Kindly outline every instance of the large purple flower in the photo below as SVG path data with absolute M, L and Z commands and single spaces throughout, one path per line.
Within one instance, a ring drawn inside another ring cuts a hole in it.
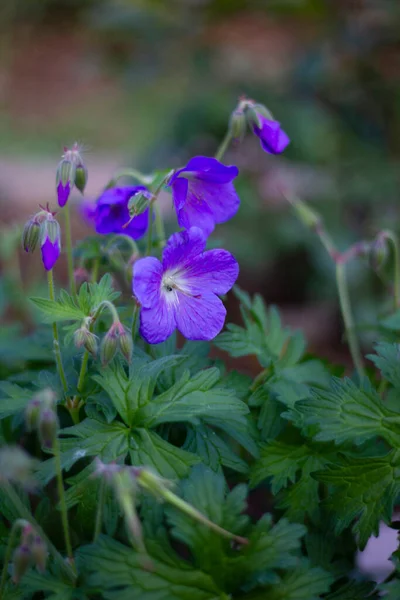
M 172 176 L 168 184 L 172 187 L 173 199 L 179 225 L 187 229 L 193 226 L 199 227 L 208 235 L 213 231 L 215 224 L 225 222 L 234 216 L 238 210 L 240 202 L 232 181 L 239 174 L 236 166 L 225 166 L 216 159 L 212 158 L 199 156 L 191 159 L 185 167 L 176 171 Z
M 135 217 L 131 220 L 128 208 L 128 203 L 131 198 L 140 191 L 147 189 L 143 186 L 127 186 L 123 187 L 116 187 L 105 190 L 95 203 L 83 203 L 83 210 L 85 217 L 94 224 L 96 232 L 100 234 L 124 234 L 136 239 L 142 237 L 147 230 L 149 218 L 149 210 L 147 209 L 141 214 Z
M 253 132 L 259 137 L 262 147 L 267 153 L 274 154 L 279 154 L 283 152 L 290 142 L 290 140 L 286 133 L 282 130 L 279 122 L 274 120 L 269 119 L 259 113 L 257 113 L 258 120 L 261 125 L 261 128 L 255 123 L 253 123 Z
M 227 293 L 235 283 L 239 270 L 238 263 L 228 251 L 220 249 L 205 250 L 206 238 L 203 231 L 195 226 L 185 231 L 173 234 L 169 239 L 163 253 L 162 262 L 152 256 L 138 260 L 133 266 L 133 291 L 141 305 L 140 322 L 140 333 L 147 342 L 153 344 L 162 342 L 168 338 L 176 328 L 189 340 L 212 340 L 221 330 L 225 322 L 226 310 L 218 296 Z

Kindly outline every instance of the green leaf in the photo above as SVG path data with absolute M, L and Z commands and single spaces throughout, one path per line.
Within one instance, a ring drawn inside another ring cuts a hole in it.
M 183 359 L 179 356 L 167 356 L 150 362 L 141 360 L 134 360 L 130 375 L 126 374 L 123 364 L 116 361 L 111 365 L 93 378 L 107 393 L 119 414 L 127 425 L 131 425 L 134 418 L 136 419 L 135 412 L 141 407 L 149 403 L 153 395 L 158 377 L 163 370 L 179 363 Z
M 24 389 L 17 385 L 7 382 L 0 382 L 0 420 L 12 415 L 23 411 L 34 394 L 31 390 Z
M 244 600 L 320 600 L 321 595 L 327 592 L 333 580 L 332 576 L 321 569 L 317 567 L 311 568 L 306 566 L 296 568 L 285 574 L 277 585 L 267 587 L 263 593 L 257 592 L 244 597 Z
M 245 473 L 249 470 L 246 462 L 238 456 L 228 443 L 223 440 L 218 433 L 206 425 L 201 424 L 188 428 L 187 437 L 185 441 L 184 448 L 189 451 L 199 455 L 205 465 L 210 467 L 214 471 L 218 471 L 224 466 L 239 472 Z
M 390 410 L 382 402 L 379 396 L 368 380 L 364 379 L 359 389 L 350 379 L 341 380 L 333 377 L 330 391 L 314 389 L 310 398 L 296 403 L 296 408 L 304 415 L 306 423 L 318 425 L 319 430 L 314 439 L 318 441 L 333 441 L 337 444 L 349 441 L 359 445 L 372 438 L 380 436 L 386 439 L 388 443 L 396 446 L 400 446 L 400 426 L 398 413 Z
M 250 481 L 252 486 L 256 486 L 265 479 L 271 478 L 271 491 L 275 496 L 282 487 L 286 487 L 289 481 L 293 483 L 296 481 L 296 475 L 301 471 L 303 476 L 308 477 L 313 472 L 321 469 L 333 459 L 326 455 L 326 450 L 317 444 L 312 445 L 300 442 L 299 444 L 291 443 L 284 441 L 275 440 L 260 446 L 260 456 L 255 462 L 252 467 Z
M 151 557 L 151 569 L 143 569 L 143 558 L 135 551 L 105 536 L 100 536 L 98 543 L 80 548 L 78 552 L 80 564 L 83 572 L 88 574 L 87 583 L 95 595 L 101 590 L 103 597 L 109 600 L 227 600 L 227 596 L 220 590 L 209 576 L 188 566 L 184 561 L 178 559 L 172 554 L 164 561 Z
M 304 337 L 298 332 L 291 332 L 289 328 L 283 328 L 278 310 L 274 307 L 267 309 L 261 297 L 256 294 L 252 301 L 247 294 L 235 287 L 234 292 L 241 302 L 241 312 L 245 328 L 232 324 L 228 324 L 225 331 L 214 340 L 214 344 L 221 349 L 227 351 L 232 357 L 240 357 L 255 354 L 263 367 L 267 367 L 272 363 L 278 363 L 280 368 L 292 367 L 300 360 L 304 352 L 305 344 Z
M 400 329 L 400 311 L 396 311 L 395 313 L 381 320 L 380 323 L 384 328 L 394 331 L 399 331 Z
M 171 444 L 163 439 L 155 432 L 140 428 L 133 431 L 130 442 L 131 446 L 130 453 L 131 461 L 133 465 L 140 465 L 153 467 L 160 475 L 169 479 L 178 479 L 187 476 L 190 467 L 199 462 L 200 458 L 194 454 L 186 451 Z
M 313 477 L 319 481 L 333 487 L 333 490 L 324 504 L 331 513 L 336 515 L 335 531 L 338 534 L 355 520 L 353 531 L 359 535 L 359 545 L 362 550 L 371 535 L 378 536 L 380 520 L 390 525 L 394 503 L 400 491 L 400 451 L 393 451 L 382 457 L 376 457 L 362 458 L 343 456 L 340 464 L 328 465 L 327 469 L 314 473 Z
M 242 401 L 235 397 L 234 393 L 230 390 L 214 387 L 219 380 L 220 376 L 219 369 L 211 368 L 200 372 L 191 377 L 188 372 L 171 388 L 153 399 L 151 403 L 138 410 L 135 420 L 146 428 L 155 427 L 164 423 L 191 421 L 197 418 L 211 419 L 227 423 L 242 423 L 249 411 L 248 407 Z
M 376 584 L 371 582 L 357 581 L 351 580 L 346 583 L 335 591 L 326 596 L 326 600 L 365 600 L 366 598 L 369 600 L 374 600 L 379 597 L 377 593 L 371 594 L 376 588 Z M 392 596 L 385 596 L 385 600 L 397 600 L 400 596 L 400 586 L 399 584 L 396 596 L 390 597 Z
M 60 291 L 60 299 L 56 301 L 44 298 L 33 297 L 29 299 L 34 305 L 42 311 L 42 321 L 46 323 L 50 323 L 62 321 L 75 320 L 81 320 L 85 318 L 86 314 L 77 305 L 71 296 L 70 296 L 63 290 Z
M 398 600 L 400 597 L 400 580 L 398 579 L 388 583 L 381 584 L 378 588 L 386 594 L 383 596 L 380 593 L 379 597 L 384 597 L 387 600 Z M 336 598 L 331 598 L 327 597 L 331 600 L 337 600 Z M 343 600 L 346 600 L 347 600 L 346 596 Z M 337 599 L 341 600 L 343 598 Z M 349 598 L 349 600 L 353 600 Z
M 400 390 L 400 353 L 398 344 L 393 344 L 383 342 L 376 344 L 375 349 L 377 353 L 376 355 L 368 355 L 367 358 L 369 358 L 382 373 L 383 377 L 395 387 Z
M 25 593 L 33 594 L 38 592 L 42 593 L 46 593 L 46 598 L 52 600 L 72 600 L 72 598 L 84 598 L 84 595 L 80 592 L 71 584 L 63 580 L 60 576 L 56 577 L 48 573 L 42 574 L 32 569 L 23 577 L 21 584 Z

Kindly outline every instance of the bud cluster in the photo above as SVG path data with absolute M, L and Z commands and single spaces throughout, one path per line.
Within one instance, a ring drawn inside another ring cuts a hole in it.
M 25 410 L 25 423 L 28 431 L 32 431 L 37 430 L 42 447 L 52 448 L 58 433 L 59 423 L 56 411 L 56 397 L 54 393 L 51 389 L 47 388 L 37 393 L 28 404 Z
M 75 331 L 74 336 L 74 343 L 77 348 L 85 348 L 94 358 L 97 354 L 98 350 L 98 345 L 97 336 L 92 333 L 89 328 L 86 322 L 84 321 L 80 328 Z
M 35 565 L 40 574 L 45 572 L 48 553 L 46 545 L 41 537 L 30 523 L 21 520 L 15 524 L 22 526 L 20 543 L 14 551 L 12 563 L 13 567 L 13 580 L 15 584 L 18 584 L 30 566 Z
M 106 334 L 103 339 L 100 348 L 100 353 L 101 363 L 105 366 L 113 359 L 117 352 L 119 350 L 128 363 L 131 361 L 133 346 L 131 335 L 126 330 L 119 320 L 115 320 Z
M 63 207 L 67 202 L 74 185 L 83 194 L 88 178 L 88 172 L 82 158 L 81 149 L 76 142 L 70 149 L 64 147 L 64 153 L 57 169 L 56 176 L 56 187 L 59 207 Z
M 0 450 L 0 481 L 7 481 L 19 484 L 21 486 L 27 490 L 33 490 L 37 485 L 33 476 L 33 472 L 37 461 L 30 456 L 19 446 L 5 445 Z
M 25 224 L 22 236 L 24 251 L 33 253 L 38 243 L 40 244 L 43 264 L 46 270 L 51 270 L 58 259 L 61 251 L 61 232 L 59 223 L 55 218 L 55 214 L 50 211 L 48 207 L 46 208 L 41 207 L 41 210 L 37 213 Z

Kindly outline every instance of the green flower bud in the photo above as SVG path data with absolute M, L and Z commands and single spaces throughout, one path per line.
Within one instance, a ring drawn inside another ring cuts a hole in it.
M 17 547 L 14 553 L 13 558 L 13 580 L 15 584 L 18 584 L 32 563 L 32 554 L 31 550 L 28 546 L 23 544 Z
M 41 443 L 44 447 L 48 448 L 52 448 L 56 439 L 59 427 L 59 423 L 58 418 L 53 408 L 45 408 L 40 411 L 38 426 L 38 432 Z
M 100 346 L 100 359 L 103 366 L 107 366 L 111 361 L 114 357 L 118 349 L 119 340 L 118 339 L 118 335 L 113 328 L 112 325 L 110 329 L 106 334 L 103 339 Z
M 25 224 L 22 237 L 23 247 L 26 252 L 33 252 L 35 249 L 39 240 L 40 230 L 40 225 L 34 217 L 33 219 L 31 219 Z
M 96 356 L 98 349 L 98 345 L 97 338 L 87 327 L 83 326 L 76 330 L 74 334 L 74 342 L 76 347 L 79 348 L 84 347 L 88 352 L 94 356 Z
M 238 107 L 231 115 L 230 120 L 229 127 L 232 139 L 238 142 L 242 141 L 245 134 L 246 128 L 246 118 L 244 112 Z
M 129 213 L 132 218 L 139 215 L 146 211 L 150 204 L 151 199 L 153 195 L 147 190 L 140 190 L 129 199 L 128 206 Z
M 81 161 L 81 163 L 77 165 L 75 173 L 75 185 L 78 190 L 83 194 L 85 188 L 87 183 L 88 177 L 88 172 L 86 167 Z
M 130 334 L 123 328 L 119 336 L 119 348 L 122 354 L 128 363 L 130 363 L 132 357 L 133 347 L 132 338 Z
M 27 489 L 34 488 L 36 483 L 33 477 L 33 470 L 37 462 L 29 456 L 24 450 L 18 446 L 3 446 L 0 450 L 0 483 L 2 479 L 8 481 L 21 485 Z
M 25 426 L 28 432 L 32 432 L 36 429 L 38 422 L 41 404 L 38 399 L 35 398 L 30 401 L 26 407 L 25 412 Z

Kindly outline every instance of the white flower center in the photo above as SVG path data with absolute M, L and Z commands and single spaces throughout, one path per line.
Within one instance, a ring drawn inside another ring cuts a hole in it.
M 184 276 L 183 272 L 179 270 L 171 270 L 165 272 L 162 278 L 161 285 L 161 291 L 166 301 L 170 304 L 175 304 L 179 303 L 179 294 L 177 293 L 182 293 L 186 295 L 192 295 L 190 288 L 187 281 Z

